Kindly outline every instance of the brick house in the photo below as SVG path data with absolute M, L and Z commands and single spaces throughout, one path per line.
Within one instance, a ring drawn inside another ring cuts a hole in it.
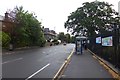
M 9 16 L 9 12 L 8 14 L 6 11 L 5 16 L 1 16 L 0 14 L 0 31 L 3 31 L 7 33 L 11 36 L 11 35 L 13 32 L 13 28 L 15 25 L 15 24 Z

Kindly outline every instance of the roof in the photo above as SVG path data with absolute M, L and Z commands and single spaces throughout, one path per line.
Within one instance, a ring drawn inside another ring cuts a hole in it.
M 45 36 L 46 35 L 56 36 L 56 34 L 49 32 L 44 32 Z
M 76 39 L 83 40 L 88 38 L 84 36 L 77 36 Z
M 49 28 L 44 28 L 44 32 L 49 32 Z

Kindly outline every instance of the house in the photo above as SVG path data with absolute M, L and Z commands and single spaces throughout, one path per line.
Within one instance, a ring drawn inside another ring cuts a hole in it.
M 56 38 L 57 36 L 56 32 L 53 30 L 49 30 L 49 28 L 44 28 L 44 35 L 46 39 L 47 40 L 51 40 Z
M 15 24 L 9 16 L 9 12 L 8 14 L 6 11 L 5 16 L 1 16 L 0 14 L 0 31 L 3 31 L 11 35 L 13 32 L 13 28 L 15 25 Z

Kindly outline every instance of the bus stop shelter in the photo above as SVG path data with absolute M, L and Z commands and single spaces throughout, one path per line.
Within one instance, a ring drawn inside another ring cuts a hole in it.
M 75 53 L 78 54 L 82 54 L 83 49 L 82 51 L 83 48 L 83 45 L 86 43 L 87 37 L 83 36 L 78 36 L 76 37 L 75 46 Z

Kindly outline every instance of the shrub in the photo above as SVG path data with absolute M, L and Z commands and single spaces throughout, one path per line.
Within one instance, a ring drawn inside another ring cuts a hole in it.
M 40 33 L 40 36 L 39 34 L 38 39 L 36 45 L 41 46 L 41 47 L 45 46 L 46 40 L 43 34 L 44 33 Z
M 9 35 L 6 33 L 2 31 L 0 31 L 0 46 L 2 43 L 2 47 L 8 47 L 9 44 L 11 39 Z
M 58 43 L 60 42 L 56 39 L 55 38 L 52 42 L 56 45 L 60 44 Z

